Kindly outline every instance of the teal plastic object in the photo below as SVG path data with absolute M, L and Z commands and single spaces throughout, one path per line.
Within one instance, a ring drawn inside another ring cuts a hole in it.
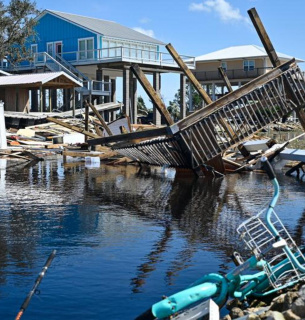
M 208 283 L 201 284 L 182 291 L 175 294 L 157 303 L 152 306 L 152 311 L 153 315 L 157 318 L 164 318 L 170 316 L 176 312 L 181 310 L 201 300 L 212 296 L 216 294 L 218 290 L 216 283 L 210 283 L 206 282 Z
M 213 297 L 213 296 L 217 295 L 217 297 L 214 301 L 219 305 L 224 303 L 227 297 L 228 287 L 226 279 L 220 275 L 216 274 L 210 274 L 203 277 L 194 283 L 191 287 L 187 289 L 177 293 L 153 305 L 151 310 L 153 315 L 157 318 L 163 318 L 168 317 L 173 314 L 184 309 L 192 304 L 196 303 L 204 299 Z

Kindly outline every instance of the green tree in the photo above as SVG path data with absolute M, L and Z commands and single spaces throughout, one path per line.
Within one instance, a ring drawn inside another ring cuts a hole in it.
M 151 111 L 146 107 L 144 99 L 140 96 L 138 96 L 137 103 L 137 108 L 138 114 L 148 115 L 147 114 Z
M 29 0 L 11 0 L 8 4 L 4 4 L 4 2 L 0 0 L 0 60 L 6 59 L 10 64 L 14 65 L 24 60 L 29 60 L 30 56 L 30 51 L 28 43 L 36 37 L 34 27 L 36 24 L 35 16 L 40 12 L 36 8 L 36 3 Z
M 169 107 L 168 105 L 167 109 L 174 121 L 177 121 L 180 117 L 180 107 L 177 103 L 173 101 L 169 101 Z
M 202 105 L 203 100 L 193 86 L 191 87 L 192 97 L 192 101 L 193 109 L 194 111 L 200 109 Z M 169 103 L 169 107 L 173 104 L 174 104 L 178 106 L 180 111 L 181 102 L 180 95 L 180 89 L 178 89 L 178 90 L 174 97 L 173 101 L 170 101 Z M 186 93 L 187 91 L 186 100 L 186 106 L 188 112 L 190 108 L 190 103 L 189 96 L 188 91 L 189 93 L 189 84 L 187 84 L 186 87 Z

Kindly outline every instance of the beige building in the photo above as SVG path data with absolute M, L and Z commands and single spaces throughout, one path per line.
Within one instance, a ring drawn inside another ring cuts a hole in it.
M 241 46 L 235 46 L 212 52 L 195 58 L 196 66 L 194 74 L 214 101 L 228 92 L 223 80 L 218 70 L 220 66 L 224 69 L 232 86 L 239 87 L 244 84 L 265 73 L 272 69 L 272 65 L 264 48 L 256 45 L 245 45 Z M 276 52 L 281 62 L 286 62 L 294 57 L 278 52 Z M 304 62 L 304 60 L 296 59 L 297 62 Z

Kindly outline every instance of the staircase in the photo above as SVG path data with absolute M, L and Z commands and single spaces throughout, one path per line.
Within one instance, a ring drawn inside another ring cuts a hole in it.
M 111 95 L 111 87 L 110 83 L 101 81 L 92 80 L 76 68 L 66 60 L 60 55 L 56 54 L 55 58 L 45 52 L 35 54 L 34 63 L 34 67 L 39 67 L 46 66 L 50 71 L 57 72 L 62 71 L 76 80 L 82 83 L 84 85 L 81 87 L 75 88 L 75 90 L 85 96 L 90 94 L 99 95 Z

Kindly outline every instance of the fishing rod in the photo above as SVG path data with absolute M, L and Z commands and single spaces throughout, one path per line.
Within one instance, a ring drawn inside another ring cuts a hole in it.
M 20 309 L 15 319 L 16 320 L 20 320 L 24 312 L 28 306 L 30 302 L 30 301 L 37 290 L 38 287 L 47 271 L 53 260 L 55 256 L 56 252 L 56 250 L 53 250 L 53 251 L 48 258 L 44 266 L 38 276 L 36 280 L 32 289 L 27 296 L 24 301 L 20 308 Z

